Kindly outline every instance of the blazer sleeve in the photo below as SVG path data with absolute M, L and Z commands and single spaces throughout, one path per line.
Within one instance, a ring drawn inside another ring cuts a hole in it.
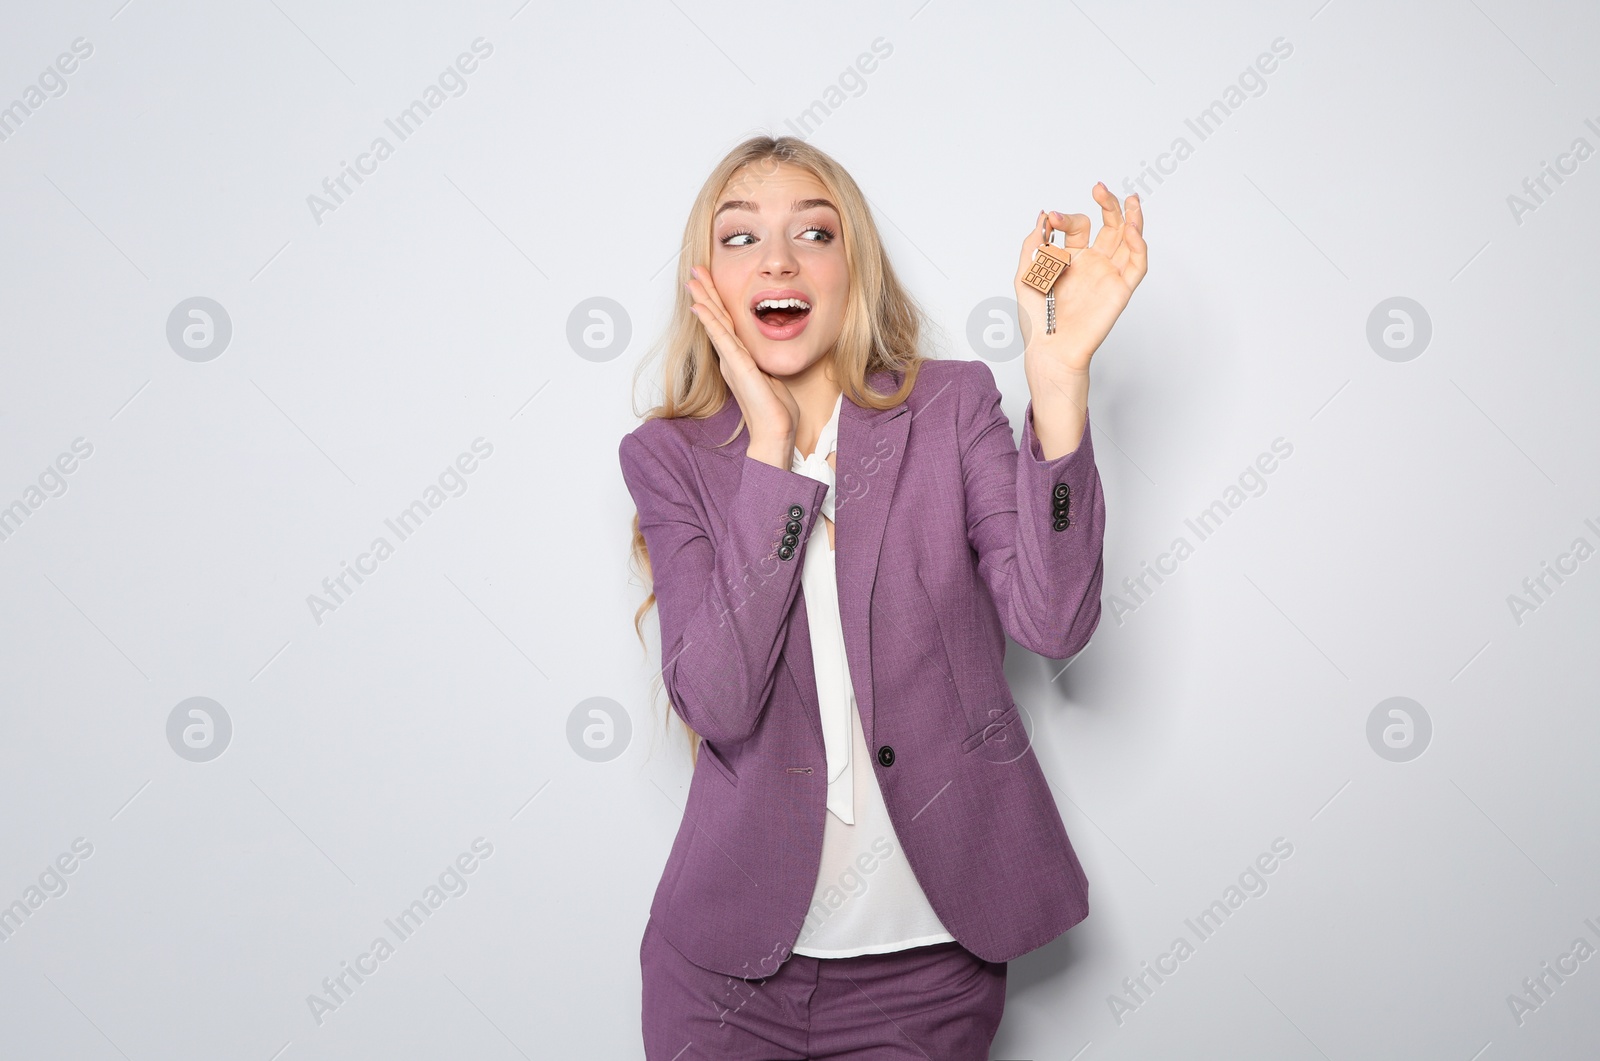
M 713 544 L 692 497 L 693 482 L 678 479 L 644 441 L 631 432 L 620 441 L 619 458 L 626 484 L 634 500 L 648 551 L 659 615 L 664 685 L 681 718 L 701 737 L 718 745 L 749 739 L 771 694 L 794 600 L 800 588 L 805 549 L 827 487 L 822 481 L 740 454 L 741 476 L 723 534 Z M 778 554 L 783 537 L 798 523 L 797 542 L 787 561 Z M 797 504 L 803 512 L 791 520 L 791 508 Z
M 1099 622 L 1103 579 L 1104 506 L 1087 416 L 1078 445 L 1071 453 L 1046 461 L 1034 430 L 1032 398 L 1025 409 L 1020 451 L 1013 437 L 991 369 L 984 360 L 968 361 L 960 400 L 961 457 L 969 540 L 977 555 L 980 575 L 988 586 L 1006 633 L 1019 644 L 1047 658 L 1065 659 L 1084 649 Z M 1060 485 L 1066 486 L 1066 526 L 1057 530 L 1056 497 Z

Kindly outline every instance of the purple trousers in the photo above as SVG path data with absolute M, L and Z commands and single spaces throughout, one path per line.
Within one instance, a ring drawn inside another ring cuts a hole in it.
M 731 977 L 692 964 L 648 921 L 641 944 L 643 1038 L 647 1061 L 816 1061 L 848 1058 L 857 1061 L 985 1061 L 1004 1012 L 1007 964 L 984 961 L 953 941 L 890 952 L 843 958 L 817 958 L 795 953 L 763 980 Z

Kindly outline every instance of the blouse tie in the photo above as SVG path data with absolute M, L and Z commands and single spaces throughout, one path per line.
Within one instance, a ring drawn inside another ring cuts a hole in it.
M 851 754 L 852 740 L 851 719 L 854 697 L 845 648 L 839 604 L 834 553 L 829 545 L 824 519 L 815 520 L 805 553 L 802 576 L 814 660 L 827 772 L 827 808 L 846 824 L 854 824 Z M 821 505 L 821 514 L 831 521 L 835 512 L 835 473 L 826 458 L 837 450 L 837 433 L 843 397 L 842 392 L 811 454 L 802 458 L 796 446 L 791 457 L 791 470 L 827 484 Z

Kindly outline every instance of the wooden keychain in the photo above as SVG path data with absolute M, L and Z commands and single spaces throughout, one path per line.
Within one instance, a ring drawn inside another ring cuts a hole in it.
M 1047 212 L 1044 217 L 1041 246 L 1035 249 L 1031 265 L 1023 278 L 1023 283 L 1046 296 L 1046 334 L 1055 334 L 1055 303 L 1053 287 L 1064 270 L 1071 265 L 1074 256 L 1071 248 L 1059 247 L 1052 243 L 1054 229 L 1050 221 L 1050 217 Z

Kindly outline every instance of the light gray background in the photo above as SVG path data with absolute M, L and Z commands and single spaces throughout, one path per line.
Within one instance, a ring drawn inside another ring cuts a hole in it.
M 935 355 L 991 358 L 1015 427 L 1028 397 L 1020 361 L 967 343 L 969 316 L 985 299 L 1009 297 L 1018 243 L 1040 208 L 1090 212 L 1096 179 L 1119 194 L 1181 136 L 1194 150 L 1144 196 L 1152 269 L 1093 364 L 1094 441 L 1107 499 L 1105 616 L 1091 645 L 1068 669 L 1013 646 L 1008 671 L 1092 886 L 1088 920 L 1014 963 L 996 1058 L 1580 1058 L 1600 1042 L 1600 961 L 1588 960 L 1519 1024 L 1506 999 L 1581 938 L 1600 947 L 1595 641 L 1600 559 L 1590 558 L 1518 623 L 1507 599 L 1581 538 L 1600 546 L 1594 345 L 1600 127 L 1596 10 L 1586 3 L 960 4 L 945 0 L 774 8 L 703 0 L 654 0 L 621 6 L 110 2 L 4 6 L 0 104 L 19 97 L 80 36 L 94 52 L 0 144 L 0 506 L 18 502 L 79 436 L 94 450 L 0 545 L 0 905 L 24 901 L 59 855 L 75 869 L 0 947 L 0 1055 L 21 1058 L 639 1057 L 637 943 L 689 781 L 679 727 L 663 728 L 654 612 L 643 653 L 630 624 L 644 591 L 628 570 L 630 504 L 615 454 L 633 419 L 633 372 L 664 322 L 683 217 L 706 172 L 744 134 L 785 131 L 880 36 L 893 50 L 807 134 L 847 166 L 870 196 L 898 270 L 942 327 Z M 1118 1022 L 1108 1001 L 1281 836 L 1294 852 L 1194 955 Z M 493 854 L 320 1025 L 306 1003 L 481 836 Z M 1395 695 L 1422 705 L 1433 731 L 1421 757 L 1391 763 L 1367 739 L 1368 716 Z M 188 361 L 167 341 L 168 316 L 196 295 L 221 304 L 233 333 L 220 357 Z M 220 704 L 233 729 L 220 757 L 189 762 L 167 737 L 174 708 L 197 695 Z M 404 143 L 384 127 L 481 36 L 493 52 Z M 1368 316 L 1395 296 L 1421 304 L 1432 340 L 1389 361 L 1367 341 Z M 385 527 L 481 436 L 494 449 L 406 542 Z M 1205 542 L 1186 526 L 1280 437 L 1294 450 Z M 396 151 L 319 225 L 306 198 L 381 134 Z M 626 347 L 573 348 L 568 317 L 589 298 L 614 299 L 632 326 Z M 381 534 L 396 552 L 318 624 L 306 600 Z M 1206 140 L 1188 127 L 1281 37 L 1292 49 Z M 1196 548 L 1136 610 L 1114 617 L 1112 596 L 1182 535 Z M 1519 221 L 1507 199 L 1581 137 L 1590 157 Z M 605 763 L 580 756 L 568 723 L 597 696 L 618 726 Z

